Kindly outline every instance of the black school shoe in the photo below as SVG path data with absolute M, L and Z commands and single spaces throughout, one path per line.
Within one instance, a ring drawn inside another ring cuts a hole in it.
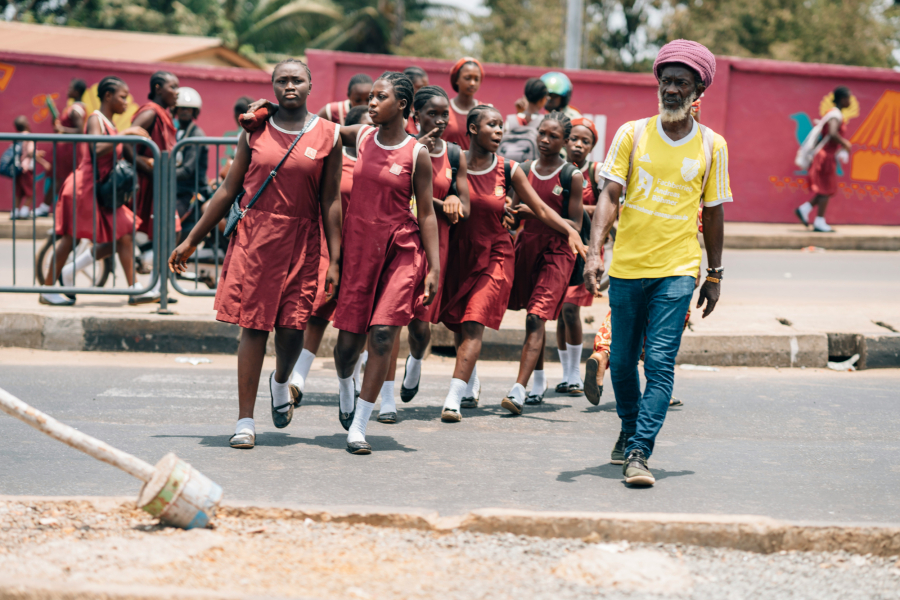
M 416 395 L 418 391 L 419 387 L 419 382 L 417 382 L 416 386 L 412 388 L 406 388 L 404 384 L 406 377 L 407 367 L 405 364 L 404 371 L 404 375 L 403 379 L 401 383 L 400 395 L 402 402 L 407 403 L 411 401 Z M 421 373 L 419 379 L 421 381 Z M 408 363 L 408 358 L 406 362 Z
M 357 400 L 358 396 L 354 400 L 354 409 L 350 413 L 346 413 L 342 412 L 339 403 L 339 420 L 343 428 L 347 431 L 349 430 L 354 418 Z
M 359 442 L 347 442 L 347 448 L 350 453 L 360 455 L 367 455 L 372 453 L 372 449 L 371 445 L 364 441 Z
M 288 404 L 277 408 L 274 405 L 274 397 L 272 393 L 272 385 L 274 381 L 274 370 L 270 375 L 269 383 L 270 391 L 270 404 L 273 421 L 275 427 L 281 429 L 287 427 L 290 423 L 292 419 L 294 407 L 293 402 L 288 402 Z M 288 406 L 288 410 L 284 412 L 280 412 L 279 409 L 285 406 Z

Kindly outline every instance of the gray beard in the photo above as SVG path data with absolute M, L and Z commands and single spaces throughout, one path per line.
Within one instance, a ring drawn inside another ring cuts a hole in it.
M 658 97 L 660 118 L 663 123 L 671 123 L 684 121 L 690 114 L 692 102 L 697 98 L 695 93 L 690 98 L 685 100 L 681 106 L 675 109 L 670 109 L 666 108 L 663 102 L 662 92 L 658 90 Z

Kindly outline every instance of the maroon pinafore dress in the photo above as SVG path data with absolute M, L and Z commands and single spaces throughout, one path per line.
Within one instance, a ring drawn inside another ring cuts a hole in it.
M 119 144 L 114 151 L 98 157 L 95 174 L 90 144 L 79 144 L 77 169 L 67 177 L 62 186 L 58 202 L 55 207 L 55 231 L 57 236 L 72 235 L 77 239 L 90 239 L 99 244 L 110 243 L 132 233 L 134 225 L 140 227 L 140 221 L 128 206 L 120 206 L 113 212 L 101 207 L 95 203 L 94 192 L 94 182 L 95 178 L 98 185 L 112 172 L 114 157 L 122 159 L 122 148 Z M 84 121 L 85 134 L 90 117 L 99 118 L 103 135 L 118 135 L 114 124 L 97 110 Z
M 577 306 L 586 307 L 592 306 L 594 295 L 583 285 L 568 286 L 564 300 L 564 303 L 572 304 Z M 590 161 L 586 161 L 585 168 L 580 169 L 583 176 L 584 185 L 582 195 L 584 206 L 592 206 L 596 204 L 593 187 L 590 180 Z
M 272 331 L 275 326 L 304 331 L 317 293 L 320 250 L 320 192 L 325 160 L 338 140 L 339 126 L 324 119 L 317 119 L 300 140 L 256 203 L 245 215 L 232 235 L 216 295 L 217 320 L 237 324 L 243 328 Z M 241 205 L 246 206 L 274 168 L 283 158 L 298 132 L 283 130 L 270 120 L 249 136 L 250 163 L 243 182 L 245 194 Z
M 343 225 L 342 278 L 334 320 L 334 328 L 364 335 L 373 325 L 406 326 L 412 320 L 415 301 L 424 292 L 425 254 L 422 246 L 418 224 L 410 206 L 412 196 L 415 161 L 418 151 L 428 151 L 411 136 L 396 146 L 385 146 L 378 141 L 376 128 L 367 126 L 360 129 L 357 145 L 358 160 L 354 169 L 351 197 Z
M 318 279 L 318 289 L 313 309 L 312 316 L 331 322 L 333 319 L 337 301 L 336 296 L 326 302 L 326 294 L 325 281 L 330 263 L 330 256 L 324 232 L 324 220 L 320 225 L 321 246 Z M 346 215 L 353 182 L 353 172 L 357 159 L 348 155 L 345 148 L 342 152 L 342 171 L 340 187 L 342 217 Z
M 441 137 L 445 140 L 456 144 L 460 146 L 462 150 L 469 150 L 469 140 L 466 125 L 469 111 L 464 111 L 457 108 L 454 100 L 450 100 L 450 107 L 448 123 Z M 481 104 L 476 99 L 475 104 Z
M 413 318 L 434 324 L 439 322 L 440 307 L 446 275 L 449 241 L 451 225 L 449 221 L 443 213 L 436 211 L 439 239 L 439 248 L 441 281 L 436 295 L 433 301 L 426 307 L 423 303 L 424 296 L 417 298 Z M 439 153 L 430 155 L 432 166 L 432 182 L 434 199 L 444 200 L 448 195 L 451 187 L 453 175 L 448 155 L 448 142 L 444 142 L 443 148 Z
M 149 132 L 151 139 L 158 147 L 160 152 L 171 150 L 176 145 L 176 131 L 169 111 L 152 101 L 148 102 L 139 108 L 132 119 L 136 119 L 138 115 L 148 110 L 153 111 L 156 116 L 153 126 Z M 135 202 L 136 212 L 142 221 L 139 230 L 145 233 L 152 239 L 153 235 L 153 176 L 138 172 L 139 185 Z M 151 153 L 145 145 L 137 145 L 137 151 L 141 156 L 152 157 Z M 180 231 L 180 220 L 176 218 L 176 231 Z
M 505 159 L 495 155 L 492 166 L 483 172 L 468 171 L 467 178 L 470 195 L 471 214 L 469 218 L 457 224 L 451 234 L 448 250 L 453 259 L 448 261 L 446 272 L 440 319 L 450 330 L 459 331 L 462 323 L 470 321 L 480 323 L 495 330 L 499 328 L 505 312 L 513 282 L 515 253 L 511 236 L 501 222 L 506 198 Z M 515 172 L 518 163 L 512 162 L 511 174 Z
M 508 306 L 511 311 L 526 308 L 529 314 L 534 314 L 544 320 L 556 320 L 560 313 L 575 263 L 575 256 L 569 248 L 567 241 L 560 233 L 536 219 L 527 219 L 515 242 L 515 279 Z M 563 198 L 559 175 L 565 163 L 549 176 L 538 176 L 533 162 L 527 178 L 538 196 L 553 210 L 561 214 Z
M 56 181 L 63 182 L 74 169 L 74 164 L 73 159 L 75 146 L 78 146 L 81 151 L 84 147 L 84 144 L 77 145 L 73 143 L 62 142 L 58 142 L 56 146 Z M 66 108 L 60 118 L 60 124 L 64 127 L 70 128 L 74 127 L 73 114 L 79 113 L 82 117 L 82 123 L 85 123 L 88 117 L 84 103 L 79 102 L 75 102 Z M 52 163 L 52 153 L 47 159 Z

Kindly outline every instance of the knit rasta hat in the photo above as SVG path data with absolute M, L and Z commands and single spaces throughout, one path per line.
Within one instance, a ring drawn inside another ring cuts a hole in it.
M 703 44 L 689 40 L 679 39 L 668 43 L 662 47 L 652 67 L 658 80 L 663 67 L 668 64 L 677 63 L 683 64 L 695 70 L 699 75 L 704 85 L 708 88 L 713 83 L 716 67 L 715 57 Z

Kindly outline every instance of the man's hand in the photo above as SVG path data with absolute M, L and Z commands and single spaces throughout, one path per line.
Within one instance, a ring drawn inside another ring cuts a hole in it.
M 183 274 L 186 270 L 186 264 L 188 259 L 196 251 L 196 246 L 190 245 L 186 239 L 173 251 L 168 262 L 171 272 L 178 274 Z
M 699 310 L 706 300 L 706 305 L 703 311 L 702 318 L 705 318 L 712 313 L 720 297 L 720 284 L 711 282 L 707 280 L 703 284 L 700 290 L 696 306 Z
M 585 266 L 583 274 L 585 287 L 589 291 L 596 297 L 601 297 L 600 282 L 605 269 L 604 262 L 599 252 L 596 252 L 590 249 L 585 260 Z
M 324 283 L 325 287 L 325 301 L 328 302 L 337 296 L 340 279 L 340 268 L 337 262 L 331 262 L 326 273 L 326 278 Z
M 430 305 L 433 301 L 438 290 L 439 280 L 439 272 L 434 269 L 429 269 L 424 282 L 424 292 L 423 305 L 426 306 Z

